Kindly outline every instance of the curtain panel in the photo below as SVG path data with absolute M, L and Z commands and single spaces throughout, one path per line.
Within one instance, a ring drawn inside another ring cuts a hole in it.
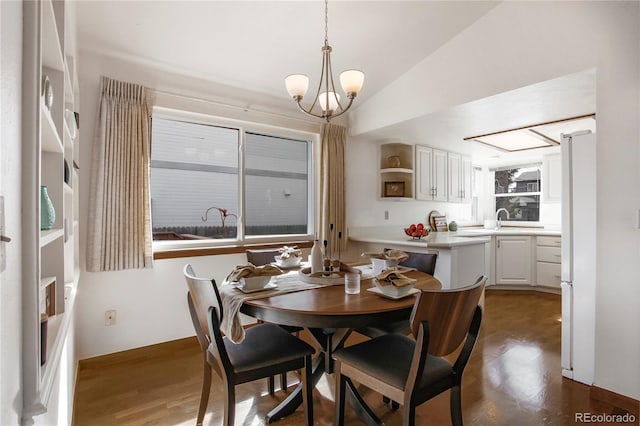
M 331 253 L 337 253 L 338 249 L 344 252 L 347 246 L 345 202 L 345 165 L 344 161 L 346 140 L 346 128 L 335 124 L 323 124 L 321 130 L 321 164 L 320 187 L 320 240 L 329 240 Z M 342 239 L 338 240 L 338 232 L 342 232 Z M 333 231 L 329 230 L 333 224 Z
M 87 249 L 87 271 L 106 271 L 152 267 L 152 238 L 149 188 L 151 108 L 148 102 L 146 89 L 142 86 L 102 77 L 98 116 L 96 127 L 92 161 Z

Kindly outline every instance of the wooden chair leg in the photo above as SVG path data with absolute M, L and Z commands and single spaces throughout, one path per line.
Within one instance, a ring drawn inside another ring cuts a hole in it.
M 312 360 L 311 356 L 305 356 L 305 365 L 303 369 L 302 375 L 303 391 L 303 400 L 305 415 L 305 426 L 314 426 L 313 416 L 313 391 L 312 364 Z
M 287 393 L 288 391 L 287 377 L 286 373 L 281 373 L 280 377 L 280 381 L 281 389 L 284 393 Z
M 334 376 L 335 376 L 335 426 L 344 426 L 345 399 L 346 386 L 346 382 L 344 378 L 340 373 L 340 368 L 337 362 L 335 372 Z
M 269 376 L 267 379 L 268 393 L 273 396 L 275 392 L 275 383 L 274 376 Z
M 461 389 L 460 385 L 456 385 L 450 389 L 450 401 L 451 421 L 453 426 L 463 426 L 462 412 L 461 407 Z
M 223 426 L 234 426 L 235 418 L 235 386 L 227 381 L 226 382 L 225 402 L 224 413 L 224 419 Z
M 198 426 L 202 425 L 207 406 L 210 393 L 212 374 L 210 365 L 205 360 L 204 363 L 203 380 L 201 392 L 201 396 L 199 406 L 196 425 Z

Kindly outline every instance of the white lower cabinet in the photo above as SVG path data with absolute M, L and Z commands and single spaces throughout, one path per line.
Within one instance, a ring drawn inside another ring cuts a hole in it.
M 528 236 L 495 236 L 495 244 L 496 285 L 506 284 L 511 285 L 517 284 L 526 285 L 531 285 L 532 281 L 532 237 Z
M 536 284 L 540 286 L 557 288 L 561 288 L 561 250 L 560 245 L 561 241 L 560 237 L 544 237 L 538 236 L 536 246 Z

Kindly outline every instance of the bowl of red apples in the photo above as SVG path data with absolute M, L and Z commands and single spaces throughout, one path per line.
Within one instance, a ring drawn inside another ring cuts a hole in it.
M 412 237 L 414 239 L 420 239 L 423 237 L 428 236 L 429 232 L 427 228 L 421 223 L 416 224 L 412 224 L 407 228 L 404 229 L 405 234 L 408 236 Z

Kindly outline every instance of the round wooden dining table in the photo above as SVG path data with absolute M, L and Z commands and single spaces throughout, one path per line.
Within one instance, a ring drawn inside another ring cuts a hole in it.
M 342 347 L 353 330 L 362 327 L 376 325 L 403 320 L 408 320 L 415 301 L 415 296 L 410 296 L 399 299 L 389 299 L 367 289 L 375 287 L 372 279 L 362 279 L 361 290 L 359 294 L 346 294 L 343 285 L 334 285 L 275 295 L 266 298 L 246 300 L 241 307 L 240 312 L 262 321 L 282 325 L 303 327 L 313 339 L 318 350 L 313 365 L 313 381 L 314 387 L 324 373 L 333 373 L 332 353 Z M 267 414 L 267 421 L 271 422 L 291 414 L 302 402 L 301 386 L 297 387 L 283 402 Z M 441 289 L 441 283 L 432 276 L 416 270 L 403 273 L 408 277 L 416 279 L 415 289 Z M 355 393 L 347 389 L 347 399 L 362 419 L 368 424 L 376 424 L 377 420 Z

